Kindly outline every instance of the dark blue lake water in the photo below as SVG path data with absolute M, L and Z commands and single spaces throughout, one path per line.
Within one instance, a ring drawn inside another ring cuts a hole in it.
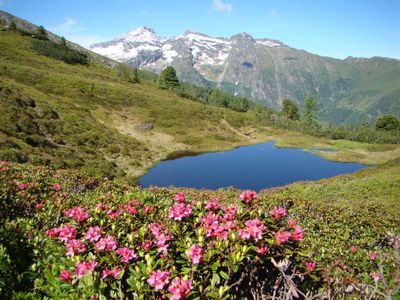
M 185 157 L 161 162 L 154 167 L 146 174 L 139 179 L 142 187 L 156 186 L 161 187 L 168 187 L 168 186 L 214 189 L 232 186 L 241 189 L 250 189 L 258 191 L 265 188 L 285 185 L 296 181 L 320 179 L 346 173 L 351 173 L 367 166 L 356 163 L 343 163 L 330 161 L 308 152 L 299 149 L 275 147 L 273 141 L 261 144 L 241 147 L 228 151 L 202 154 L 197 156 Z

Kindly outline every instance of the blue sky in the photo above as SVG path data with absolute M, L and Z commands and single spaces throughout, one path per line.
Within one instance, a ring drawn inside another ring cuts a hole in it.
M 133 28 L 145 25 L 153 28 L 160 36 L 167 37 L 179 35 L 188 29 L 201 32 L 213 36 L 229 37 L 240 32 L 246 32 L 257 38 L 266 38 L 277 39 L 290 46 L 321 55 L 342 58 L 349 56 L 361 57 L 382 56 L 400 58 L 400 0 L 289 0 L 160 0 L 156 1 L 146 0 L 0 0 L 0 8 L 34 23 L 42 25 L 46 28 L 86 47 L 92 43 L 108 40 Z

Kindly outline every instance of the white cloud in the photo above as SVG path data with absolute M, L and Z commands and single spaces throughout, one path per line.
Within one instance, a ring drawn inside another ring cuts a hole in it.
M 53 32 L 58 35 L 63 36 L 68 40 L 75 43 L 80 45 L 88 49 L 91 44 L 102 42 L 109 39 L 97 34 L 93 34 L 89 33 L 86 27 L 82 25 L 79 21 L 73 18 L 69 17 L 65 17 L 63 21 L 55 26 L 49 27 L 49 31 Z
M 223 12 L 230 13 L 233 9 L 233 8 L 232 4 L 228 3 L 224 3 L 223 0 L 213 0 L 212 5 L 213 9 L 218 12 Z
M 74 18 L 66 17 L 63 22 L 53 27 L 49 28 L 49 30 L 57 34 L 62 35 L 67 35 L 73 33 L 82 32 L 86 30 L 86 28 L 80 25 L 78 21 Z
M 142 15 L 147 15 L 147 13 L 146 9 L 142 9 L 141 11 Z
M 276 9 L 275 8 L 270 11 L 270 15 L 271 17 L 275 17 L 278 16 L 278 13 Z

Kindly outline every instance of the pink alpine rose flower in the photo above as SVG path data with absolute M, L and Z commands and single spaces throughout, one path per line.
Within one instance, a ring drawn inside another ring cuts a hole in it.
M 76 230 L 74 226 L 66 225 L 64 225 L 64 227 L 59 229 L 59 233 L 58 235 L 61 241 L 63 242 L 67 242 L 70 240 L 75 239 L 76 235 Z
M 306 262 L 306 268 L 311 272 L 313 272 L 315 270 L 316 266 L 316 261 L 311 261 L 313 262 Z
M 258 197 L 256 192 L 251 190 L 245 190 L 247 191 L 243 191 L 240 195 L 240 198 L 248 205 L 254 200 Z
M 54 238 L 59 236 L 61 229 L 62 228 L 51 228 L 53 229 L 49 229 L 46 233 L 48 236 Z
M 82 262 L 77 262 L 75 267 L 75 271 L 78 279 L 82 278 L 87 272 L 93 272 L 95 267 L 97 266 L 97 262 L 94 261 L 96 260 L 89 260 L 91 261 L 80 263 Z
M 36 209 L 39 210 L 43 208 L 43 203 L 37 203 L 35 206 Z
M 270 249 L 266 246 L 259 246 L 257 250 L 258 255 L 261 256 L 265 255 L 269 250 Z
M 204 257 L 203 256 L 203 248 L 194 244 L 190 247 L 189 254 L 189 256 L 192 263 L 195 264 L 200 264 L 202 261 Z
M 378 256 L 376 252 L 375 251 L 371 251 L 369 254 L 370 259 L 374 261 L 376 260 Z
M 128 200 L 127 204 L 124 205 L 124 208 L 126 212 L 132 215 L 134 215 L 138 214 L 138 210 L 132 205 L 132 201 L 130 200 Z
M 57 183 L 56 182 L 53 186 L 54 190 L 59 191 L 61 190 L 61 185 Z
M 269 211 L 270 216 L 277 221 L 286 216 L 286 209 L 281 207 L 275 207 Z
M 102 211 L 109 210 L 110 206 L 107 204 L 103 204 L 100 202 L 96 204 L 96 208 Z
M 121 213 L 121 211 L 119 210 L 109 210 L 107 213 L 108 216 L 113 219 L 117 218 Z
M 98 241 L 101 236 L 101 231 L 102 231 L 100 227 L 98 226 L 91 227 L 93 226 L 91 226 L 86 233 L 85 238 L 85 239 L 89 241 L 94 242 Z
M 18 186 L 19 189 L 22 190 L 26 189 L 27 186 L 29 186 L 25 183 L 20 183 Z
M 296 224 L 297 226 L 297 221 L 293 219 L 289 219 L 287 223 L 288 223 L 288 227 L 291 228 L 295 228 Z
M 358 251 L 357 247 L 353 246 L 352 245 L 351 249 L 350 249 L 353 254 L 357 252 Z
M 172 297 L 171 298 L 172 300 L 176 300 L 185 299 L 188 294 L 189 294 L 192 287 L 192 284 L 190 280 L 184 280 L 179 277 L 176 277 L 172 282 L 168 289 L 168 291 L 172 293 Z
M 188 204 L 183 203 L 179 203 L 172 206 L 169 212 L 169 217 L 175 220 L 181 221 L 182 219 L 190 216 L 192 212 L 192 209 L 190 205 Z
M 72 257 L 77 253 L 82 253 L 86 251 L 86 247 L 83 241 L 74 239 L 69 241 L 68 241 L 66 245 L 67 251 L 66 255 Z
M 146 240 L 142 242 L 142 247 L 146 252 L 150 251 L 153 245 L 153 244 L 152 240 Z
M 97 251 L 103 251 L 103 250 L 107 251 L 111 251 L 116 249 L 116 241 L 114 237 L 110 235 L 108 235 L 105 237 L 100 239 L 96 244 L 96 246 L 95 246 Z
M 246 227 L 242 230 L 239 230 L 239 235 L 241 238 L 248 239 L 252 238 L 256 241 L 258 241 L 262 239 L 262 234 L 265 229 L 265 227 L 258 218 L 253 220 L 249 220 L 245 222 Z
M 76 208 L 69 209 L 64 212 L 64 214 L 68 217 L 73 218 L 76 222 L 80 223 L 86 220 L 90 217 L 89 213 L 84 210 L 86 209 L 79 207 L 74 207 Z
M 205 208 L 211 211 L 214 211 L 219 209 L 220 207 L 219 200 L 220 199 L 216 198 L 212 200 L 210 200 L 206 203 Z
M 121 269 L 119 268 L 115 268 L 113 269 L 104 269 L 102 272 L 102 277 L 100 278 L 104 279 L 108 277 L 113 277 L 114 279 L 118 279 L 120 275 Z
M 233 204 L 228 207 L 227 207 L 224 209 L 225 213 L 224 220 L 229 221 L 234 221 L 236 216 L 237 210 L 237 206 Z
M 134 258 L 136 258 L 137 257 L 134 251 L 128 248 L 120 248 L 116 250 L 116 253 L 121 256 L 121 261 L 125 263 L 127 263 Z
M 296 241 L 303 241 L 304 238 L 303 229 L 301 226 L 295 226 L 294 228 L 294 232 L 292 233 L 291 238 Z
M 287 231 L 279 231 L 275 233 L 275 237 L 277 244 L 281 245 L 287 242 L 291 236 L 291 233 Z
M 69 282 L 72 281 L 72 273 L 67 270 L 63 270 L 60 272 L 59 279 L 65 282 Z
M 144 205 L 143 207 L 145 215 L 146 214 L 148 214 L 152 212 L 154 207 L 149 205 Z
M 165 285 L 169 283 L 169 272 L 167 271 L 153 271 L 150 276 L 147 280 L 147 283 L 152 286 L 153 286 L 156 291 L 159 291 L 163 289 Z
M 186 199 L 185 194 L 181 192 L 177 193 L 174 197 L 174 200 L 179 203 L 185 203 Z

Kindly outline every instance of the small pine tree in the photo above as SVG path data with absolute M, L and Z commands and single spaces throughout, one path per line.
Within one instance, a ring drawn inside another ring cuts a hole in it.
M 283 116 L 289 119 L 296 120 L 300 119 L 299 118 L 298 108 L 294 102 L 288 99 L 284 99 L 282 103 L 282 108 L 281 112 Z
M 160 74 L 157 81 L 158 87 L 164 89 L 170 89 L 175 90 L 179 89 L 180 85 L 180 83 L 177 77 L 176 72 L 174 68 L 170 66 L 169 66 L 163 70 Z
M 13 31 L 15 31 L 17 28 L 16 24 L 13 19 L 9 24 L 8 26 L 8 30 Z
M 317 112 L 318 110 L 317 102 L 314 98 L 310 97 L 308 97 L 304 102 L 302 114 L 302 121 L 306 126 L 310 127 L 317 126 L 319 125 L 318 120 Z
M 136 68 L 134 68 L 133 73 L 133 77 L 132 79 L 133 83 L 140 83 L 140 81 L 138 73 L 138 69 Z
M 46 30 L 45 29 L 43 26 L 39 26 L 36 31 L 36 38 L 44 40 L 47 40 L 48 39 Z
M 63 37 L 61 37 L 60 41 L 60 45 L 63 47 L 67 47 L 66 43 L 66 39 Z

